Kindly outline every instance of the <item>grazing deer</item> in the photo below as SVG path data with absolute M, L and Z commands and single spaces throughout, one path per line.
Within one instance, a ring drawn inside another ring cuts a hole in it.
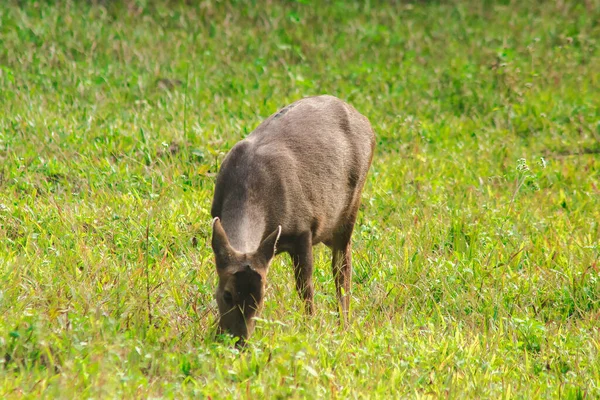
M 368 120 L 351 106 L 332 96 L 327 95 L 302 99 L 280 110 L 258 126 L 248 137 L 235 145 L 224 160 L 217 178 L 211 213 L 213 217 L 213 230 L 212 243 L 219 280 L 216 297 L 220 315 L 219 329 L 239 338 L 238 345 L 242 345 L 252 332 L 255 324 L 253 319 L 262 306 L 269 263 L 276 253 L 288 252 L 292 259 L 297 289 L 309 314 L 313 314 L 313 246 L 321 242 L 332 249 L 332 267 L 343 320 L 347 322 L 350 299 L 351 267 L 351 238 L 361 199 L 361 194 L 372 159 L 375 142 L 374 132 Z

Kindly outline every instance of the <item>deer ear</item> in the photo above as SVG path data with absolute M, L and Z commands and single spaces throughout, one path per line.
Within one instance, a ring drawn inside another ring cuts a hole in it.
M 213 222 L 212 248 L 215 255 L 215 259 L 216 263 L 218 269 L 227 267 L 230 263 L 234 255 L 234 251 L 230 244 L 225 232 L 222 226 L 218 217 L 214 217 Z
M 265 267 L 267 265 L 276 253 L 276 249 L 277 243 L 280 237 L 282 229 L 279 225 L 278 228 L 274 231 L 262 241 L 257 250 L 256 255 L 260 257 L 264 263 Z

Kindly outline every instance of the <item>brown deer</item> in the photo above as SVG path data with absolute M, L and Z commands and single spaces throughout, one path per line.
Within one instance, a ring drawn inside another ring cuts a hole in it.
M 268 269 L 274 254 L 288 252 L 293 263 L 297 291 L 304 301 L 307 313 L 313 314 L 313 246 L 321 242 L 332 249 L 332 268 L 343 321 L 348 321 L 351 275 L 351 238 L 361 199 L 361 194 L 372 159 L 375 142 L 374 132 L 368 120 L 351 106 L 332 96 L 324 95 L 302 99 L 280 110 L 258 126 L 248 137 L 235 145 L 224 159 L 217 178 L 211 213 L 214 219 L 212 243 L 219 280 L 216 297 L 220 315 L 219 329 L 239 338 L 238 345 L 242 345 L 254 329 L 254 318 L 262 306 Z

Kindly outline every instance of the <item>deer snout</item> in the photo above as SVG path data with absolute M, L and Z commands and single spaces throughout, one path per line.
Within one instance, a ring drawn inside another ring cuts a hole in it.
M 250 336 L 254 330 L 255 322 L 251 319 L 247 320 L 242 313 L 237 310 L 232 310 L 232 311 L 221 316 L 219 325 L 221 333 L 225 333 L 239 339 L 235 346 L 239 348 L 245 346 L 246 341 Z

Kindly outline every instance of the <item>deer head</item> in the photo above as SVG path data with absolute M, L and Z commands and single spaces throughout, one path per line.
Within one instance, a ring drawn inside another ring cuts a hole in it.
M 215 295 L 220 315 L 219 326 L 221 332 L 225 332 L 239 338 L 237 345 L 242 347 L 254 329 L 255 323 L 254 318 L 262 308 L 268 268 L 271 261 L 276 252 L 276 245 L 281 233 L 281 226 L 265 238 L 253 253 L 240 253 L 231 246 L 218 217 L 213 220 L 212 248 L 215 256 L 216 267 L 219 280 L 217 290 Z

